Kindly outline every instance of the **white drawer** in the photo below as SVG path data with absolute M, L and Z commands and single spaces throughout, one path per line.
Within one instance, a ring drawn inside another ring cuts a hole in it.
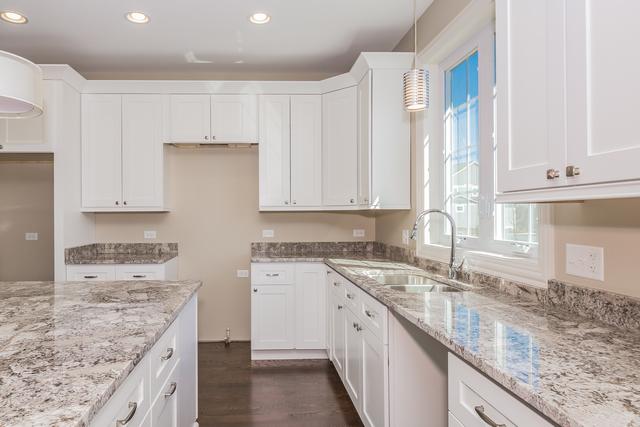
M 167 329 L 159 340 L 150 351 L 148 356 L 150 369 L 150 388 L 152 399 L 160 392 L 161 387 L 180 358 L 178 340 L 178 321 L 174 321 L 171 326 Z
M 286 263 L 252 263 L 251 268 L 251 281 L 252 285 L 268 285 L 272 284 L 276 285 L 287 284 L 293 284 L 295 275 L 295 265 Z
M 492 421 L 498 425 L 526 427 L 551 427 L 552 425 L 541 416 L 476 370 L 449 352 L 448 359 L 448 391 L 449 411 L 460 424 L 466 427 L 486 427 Z M 486 420 L 481 419 L 484 415 Z
M 163 264 L 159 264 L 157 265 L 117 265 L 115 271 L 116 280 L 128 281 L 137 280 L 165 280 L 165 269 Z
M 341 299 L 345 298 L 344 297 L 344 293 L 346 280 L 343 277 L 336 273 L 330 275 L 329 280 L 330 292 Z
M 151 424 L 155 427 L 181 427 L 178 422 L 178 407 L 179 397 L 182 392 L 181 384 L 179 380 L 180 363 L 178 362 L 168 376 L 166 380 L 162 385 L 157 396 L 152 405 L 151 410 Z
M 121 425 L 124 421 L 130 417 L 127 427 L 146 426 L 148 419 L 145 417 L 150 407 L 150 401 L 147 358 L 144 358 L 134 369 L 92 421 L 90 425 L 98 427 Z M 120 420 L 122 420 L 121 424 L 115 424 Z
M 115 280 L 115 265 L 68 265 L 66 269 L 67 276 L 66 277 L 67 281 L 111 281 Z
M 371 332 L 380 339 L 382 340 L 383 344 L 388 344 L 388 310 L 384 305 L 362 290 L 358 288 L 360 301 L 360 309 L 358 315 Z

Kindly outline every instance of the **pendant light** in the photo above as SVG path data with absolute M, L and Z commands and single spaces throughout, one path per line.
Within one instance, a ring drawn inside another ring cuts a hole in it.
M 0 118 L 27 118 L 39 116 L 43 112 L 42 93 L 42 71 L 37 65 L 19 56 L 0 50 Z
M 417 54 L 417 27 L 416 4 L 416 0 L 413 1 L 414 30 L 414 48 L 413 69 L 404 73 L 403 80 L 405 109 L 410 112 L 415 112 L 425 110 L 429 105 L 429 75 L 426 70 L 416 68 Z

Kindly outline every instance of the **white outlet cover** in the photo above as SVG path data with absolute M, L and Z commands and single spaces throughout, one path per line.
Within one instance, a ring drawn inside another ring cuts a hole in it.
M 363 229 L 353 229 L 353 237 L 365 237 L 365 230 Z
M 573 244 L 566 244 L 566 273 L 572 275 L 602 281 L 604 281 L 604 249 L 601 247 L 596 247 Z
M 405 229 L 403 230 L 402 231 L 402 243 L 406 245 L 409 245 L 410 241 L 410 230 Z
M 30 241 L 36 241 L 40 238 L 39 237 L 37 232 L 29 232 L 25 233 L 25 240 Z
M 263 229 L 262 232 L 262 237 L 265 238 L 273 238 L 275 234 L 273 229 Z
M 154 230 L 145 230 L 144 233 L 144 238 L 147 239 L 156 239 L 157 237 L 157 232 Z
M 249 276 L 249 272 L 248 270 L 240 269 L 238 270 L 237 271 L 237 277 L 240 278 L 248 278 Z

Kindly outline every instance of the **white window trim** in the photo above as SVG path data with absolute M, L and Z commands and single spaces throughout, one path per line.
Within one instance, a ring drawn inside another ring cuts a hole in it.
M 494 21 L 493 3 L 489 0 L 473 0 L 418 56 L 418 63 L 429 69 L 432 100 L 429 109 L 424 112 L 415 114 L 416 138 L 416 193 L 417 212 L 421 211 L 424 205 L 425 197 L 429 197 L 429 186 L 442 186 L 442 161 L 429 158 L 429 150 L 424 148 L 432 141 L 442 141 L 443 135 L 442 117 L 443 113 L 443 73 L 441 63 L 461 48 L 470 53 L 477 44 L 478 33 L 489 31 L 493 33 Z M 553 276 L 554 264 L 554 232 L 551 220 L 553 213 L 552 205 L 539 205 L 538 256 L 534 258 L 511 256 L 466 249 L 460 249 L 459 254 L 466 258 L 467 268 L 539 287 L 546 287 L 548 279 Z M 423 232 L 426 228 L 420 227 L 416 251 L 420 256 L 448 263 L 450 247 L 434 244 L 424 244 Z M 429 176 L 429 171 L 425 169 L 424 164 L 430 164 L 433 169 L 439 172 Z M 443 206 L 432 206 L 438 208 Z M 433 215 L 432 221 L 436 219 Z

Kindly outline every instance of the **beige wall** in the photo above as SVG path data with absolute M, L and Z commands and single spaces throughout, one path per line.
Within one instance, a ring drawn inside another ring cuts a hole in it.
M 144 214 L 96 214 L 96 238 L 98 242 L 132 242 L 143 241 L 143 230 L 158 230 L 158 241 L 179 243 L 179 275 L 181 279 L 201 279 L 204 283 L 200 293 L 199 324 L 201 340 L 220 340 L 224 338 L 225 328 L 231 328 L 232 339 L 250 339 L 250 304 L 249 279 L 236 277 L 236 269 L 249 269 L 250 242 L 266 240 L 281 241 L 336 241 L 359 240 L 352 237 L 353 228 L 365 229 L 366 236 L 363 240 L 374 240 L 375 218 L 355 213 L 258 213 L 258 153 L 256 148 L 213 148 L 191 149 L 167 147 L 169 189 L 173 208 L 170 213 Z M 265 228 L 275 230 L 275 239 L 262 239 L 262 232 Z
M 1 154 L 0 160 L 0 281 L 31 280 L 53 280 L 54 274 L 53 211 L 53 163 L 50 156 L 30 155 L 13 155 Z M 37 232 L 40 236 L 38 241 L 25 241 L 25 232 Z

